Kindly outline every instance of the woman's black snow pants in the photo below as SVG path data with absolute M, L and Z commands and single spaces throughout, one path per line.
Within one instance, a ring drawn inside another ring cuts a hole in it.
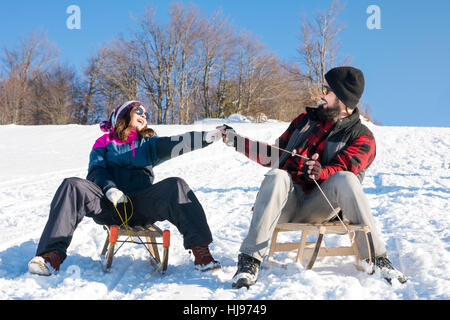
M 66 252 L 76 228 L 85 216 L 93 218 L 96 223 L 103 225 L 121 225 L 122 221 L 111 202 L 107 199 L 100 187 L 91 181 L 79 178 L 67 178 L 62 183 L 55 194 L 51 204 L 49 218 L 45 227 L 38 246 L 36 255 L 41 255 L 46 252 L 57 250 L 63 260 L 66 258 Z M 184 247 L 188 249 L 195 245 L 208 244 L 212 242 L 212 236 L 206 218 L 204 210 L 193 192 L 184 180 L 180 178 L 168 178 L 155 184 L 148 188 L 128 196 L 131 198 L 134 209 L 134 213 L 128 224 L 132 226 L 142 226 L 159 221 L 167 220 L 177 227 L 184 239 Z M 117 208 L 124 219 L 124 212 L 123 203 L 118 203 Z M 131 203 L 126 204 L 127 215 L 130 216 L 131 210 Z

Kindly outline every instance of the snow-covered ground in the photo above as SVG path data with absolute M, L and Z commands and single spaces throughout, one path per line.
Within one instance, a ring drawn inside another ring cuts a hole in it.
M 18 126 L 14 125 L 0 126 L 0 299 L 352 299 L 450 299 L 450 294 L 450 128 L 385 127 L 368 124 L 377 139 L 377 157 L 367 173 L 363 187 L 369 198 L 373 213 L 387 244 L 388 255 L 392 262 L 410 278 L 404 286 L 396 282 L 390 287 L 379 274 L 371 275 L 355 270 L 352 257 L 319 258 L 313 269 L 306 271 L 301 265 L 289 264 L 287 270 L 275 267 L 262 270 L 257 284 L 249 289 L 232 290 L 230 281 L 235 271 L 239 246 L 247 232 L 251 216 L 251 209 L 264 174 L 268 169 L 258 165 L 219 142 L 209 147 L 171 160 L 155 168 L 156 181 L 177 175 L 187 181 L 204 207 L 214 238 L 212 253 L 224 267 L 211 273 L 202 273 L 193 269 L 193 259 L 183 247 L 181 237 L 177 230 L 167 222 L 159 223 L 160 228 L 170 228 L 172 237 L 168 272 L 164 275 L 158 274 L 146 281 L 153 271 L 149 265 L 146 249 L 135 245 L 126 245 L 117 253 L 111 273 L 103 273 L 99 261 L 99 254 L 106 235 L 103 229 L 88 218 L 83 220 L 76 231 L 65 262 L 56 276 L 42 277 L 27 273 L 27 262 L 34 256 L 38 241 L 47 219 L 50 203 L 57 188 L 65 177 L 85 177 L 88 163 L 88 155 L 96 138 L 102 134 L 98 126 Z M 230 123 L 240 134 L 271 143 L 287 128 L 288 123 L 273 121 L 261 124 L 234 121 Z M 178 134 L 193 130 L 211 130 L 222 121 L 208 120 L 187 126 L 171 125 L 154 127 L 160 136 Z M 294 254 L 279 254 L 278 259 L 284 262 L 292 261 Z M 346 241 L 345 237 L 325 238 L 330 243 Z

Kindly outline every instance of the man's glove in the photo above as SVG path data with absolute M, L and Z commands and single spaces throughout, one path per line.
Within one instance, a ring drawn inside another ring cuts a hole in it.
M 108 189 L 105 194 L 109 201 L 110 200 L 115 206 L 119 203 L 124 203 L 128 202 L 128 200 L 124 193 L 120 190 L 116 188 L 113 187 L 113 188 Z
M 233 128 L 225 124 L 222 126 L 216 128 L 219 129 L 221 131 L 222 135 L 223 142 L 228 146 L 236 147 L 237 141 L 237 134 Z
M 320 163 L 317 159 L 318 159 L 319 155 L 317 153 L 312 156 L 310 160 L 306 161 L 304 166 L 303 166 L 302 170 L 307 177 L 312 180 L 319 180 L 321 175 L 321 171 L 322 167 Z

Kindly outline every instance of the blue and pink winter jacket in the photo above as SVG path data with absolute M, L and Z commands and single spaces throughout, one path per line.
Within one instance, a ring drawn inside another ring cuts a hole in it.
M 117 188 L 126 194 L 131 195 L 152 185 L 154 180 L 154 176 L 153 167 L 167 160 L 185 153 L 191 151 L 203 148 L 210 144 L 204 140 L 205 132 L 189 132 L 182 135 L 178 135 L 169 137 L 160 137 L 156 136 L 149 138 L 141 138 L 136 131 L 132 130 L 127 140 L 124 143 L 109 133 L 106 134 L 97 139 L 90 154 L 87 179 L 95 183 L 102 188 L 104 193 L 109 189 L 113 187 Z

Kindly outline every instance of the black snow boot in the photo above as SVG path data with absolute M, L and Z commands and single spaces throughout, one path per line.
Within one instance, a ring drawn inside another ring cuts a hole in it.
M 407 277 L 401 272 L 394 267 L 389 259 L 385 256 L 378 256 L 380 257 L 375 257 L 375 265 L 374 272 L 379 270 L 381 274 L 384 278 L 389 284 L 392 284 L 392 279 L 395 278 L 402 284 L 406 282 L 407 282 Z M 366 259 L 366 262 L 369 263 L 369 259 Z
M 260 265 L 260 261 L 246 254 L 242 253 L 238 257 L 237 271 L 233 277 L 232 282 L 232 288 L 238 289 L 244 287 L 248 288 L 255 284 L 257 280 Z

